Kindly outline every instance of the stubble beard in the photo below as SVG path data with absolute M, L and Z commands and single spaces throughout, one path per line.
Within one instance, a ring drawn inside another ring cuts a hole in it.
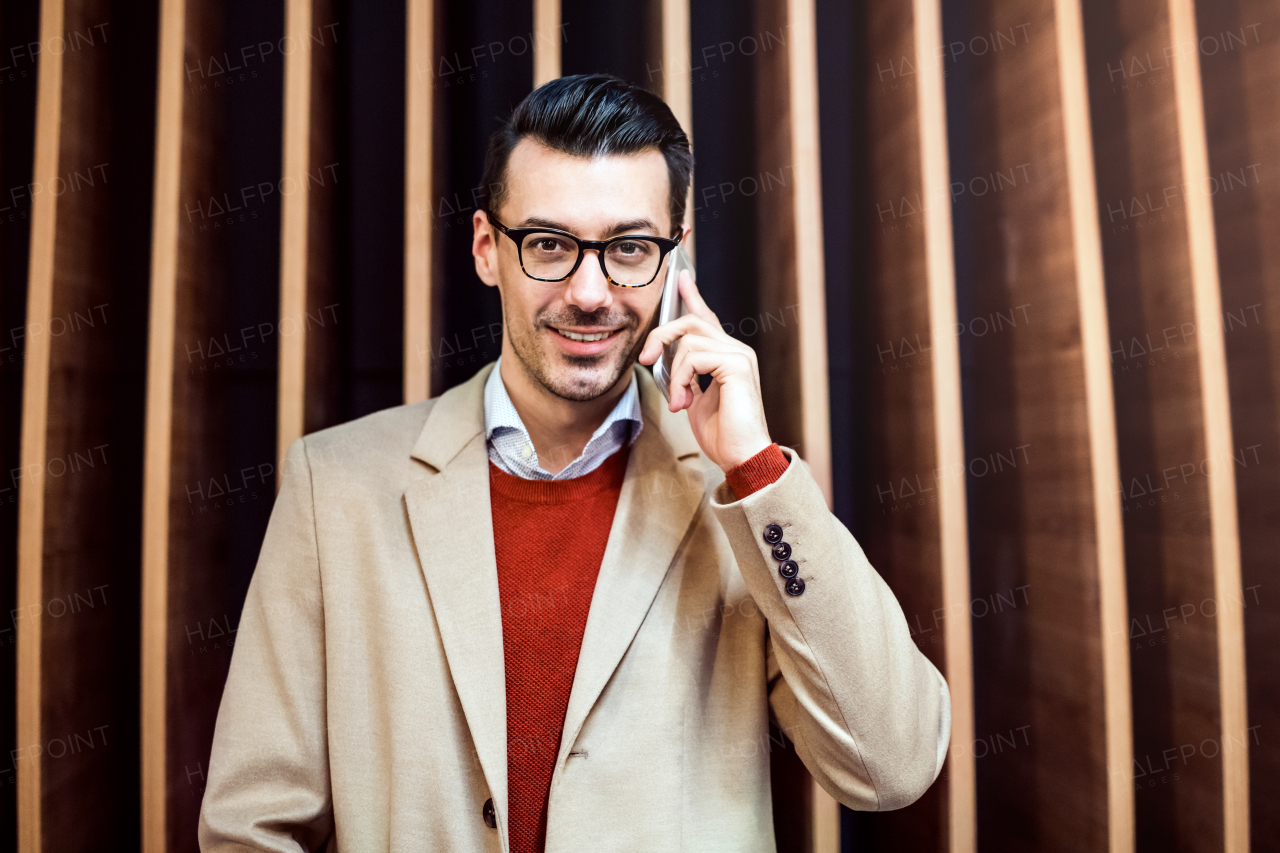
M 580 356 L 561 354 L 549 356 L 543 344 L 543 336 L 559 334 L 550 328 L 558 321 L 565 325 L 616 325 L 621 318 L 617 316 L 600 316 L 569 312 L 556 315 L 540 315 L 535 321 L 530 333 L 509 335 L 513 349 L 526 373 L 552 394 L 565 400 L 584 402 L 596 399 L 614 387 L 625 371 L 635 364 L 644 341 L 637 331 L 640 322 L 634 314 L 625 316 L 626 325 L 618 334 L 627 338 L 626 345 L 620 348 L 616 345 L 600 355 Z M 504 324 L 510 318 L 504 316 Z

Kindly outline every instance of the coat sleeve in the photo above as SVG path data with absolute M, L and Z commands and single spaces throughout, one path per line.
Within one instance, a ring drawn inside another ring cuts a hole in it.
M 950 737 L 950 699 L 945 679 L 914 644 L 897 599 L 868 561 L 850 532 L 832 515 L 806 464 L 785 447 L 791 462 L 784 474 L 771 484 L 739 501 L 725 485 L 718 486 L 710 504 L 726 533 L 746 585 L 768 623 L 767 672 L 771 712 L 818 783 L 838 801 L 856 810 L 887 810 L 903 807 L 918 799 L 939 775 Z M 779 525 L 804 586 L 799 595 L 788 594 L 770 543 L 763 537 L 769 524 Z
M 303 438 L 296 440 L 287 453 L 282 482 L 243 609 L 232 659 L 218 714 L 199 822 L 199 842 L 201 851 L 301 851 L 321 849 L 333 830 L 326 731 L 325 628 L 310 467 Z

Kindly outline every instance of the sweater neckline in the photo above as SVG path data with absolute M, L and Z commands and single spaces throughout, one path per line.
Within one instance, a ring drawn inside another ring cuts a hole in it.
M 560 504 L 584 500 L 606 491 L 619 491 L 624 480 L 630 448 L 626 444 L 605 459 L 596 469 L 579 477 L 562 480 L 534 480 L 521 477 L 503 471 L 490 460 L 489 467 L 491 491 L 512 502 L 537 505 Z

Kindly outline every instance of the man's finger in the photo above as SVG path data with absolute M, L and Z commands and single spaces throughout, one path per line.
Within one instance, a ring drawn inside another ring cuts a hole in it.
M 649 335 L 639 357 L 642 363 L 649 363 L 656 360 L 662 347 L 684 335 L 697 334 L 707 337 L 723 338 L 726 343 L 740 343 L 725 334 L 721 328 L 694 314 L 687 314 L 653 330 Z
M 683 337 L 678 347 L 677 352 L 670 369 L 670 384 L 674 394 L 674 389 L 698 383 L 695 377 L 697 373 L 708 373 L 723 366 L 736 367 L 740 364 L 746 369 L 750 370 L 750 361 L 739 349 L 725 347 L 720 341 L 702 336 L 690 334 Z
M 681 272 L 678 281 L 678 289 L 691 314 L 699 317 L 717 327 L 720 325 L 716 315 L 711 310 L 702 297 L 690 272 L 686 270 Z
M 704 337 L 692 334 L 686 334 L 681 338 L 673 362 L 670 366 L 670 386 L 672 393 L 672 402 L 675 412 L 692 404 L 694 397 L 689 385 L 696 385 L 696 371 L 686 371 L 685 366 L 692 352 L 708 350 L 711 341 Z M 687 372 L 684 379 L 677 378 Z
M 684 351 L 678 356 L 675 368 L 672 372 L 670 383 L 672 391 L 672 411 L 678 411 L 693 403 L 694 395 L 688 386 L 697 384 L 696 374 L 710 374 L 718 378 L 714 381 L 720 381 L 741 371 L 749 371 L 750 367 L 749 361 L 743 353 L 713 348 L 705 349 L 690 348 Z

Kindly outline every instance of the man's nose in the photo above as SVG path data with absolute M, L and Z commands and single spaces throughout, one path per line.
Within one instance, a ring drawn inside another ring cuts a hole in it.
M 609 307 L 613 300 L 612 286 L 608 281 L 601 268 L 597 250 L 585 250 L 580 266 L 569 279 L 566 301 L 585 312 L 590 313 L 601 307 Z

